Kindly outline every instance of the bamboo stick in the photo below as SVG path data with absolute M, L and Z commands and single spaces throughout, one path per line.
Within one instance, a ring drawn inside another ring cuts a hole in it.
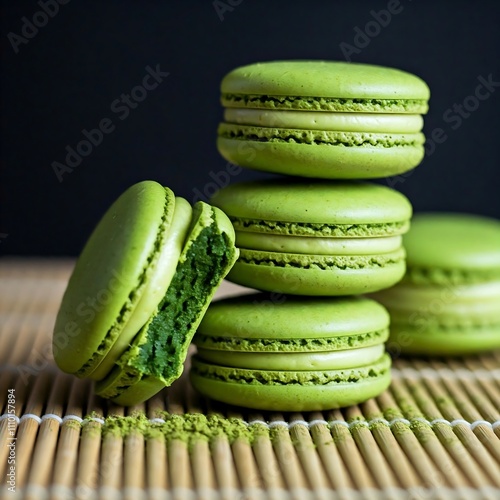
M 33 453 L 33 460 L 28 479 L 29 486 L 41 486 L 46 488 L 50 486 L 51 477 L 53 473 L 53 463 L 58 442 L 60 422 L 53 418 L 42 420 Z M 59 394 L 67 394 L 68 378 L 63 374 L 56 376 L 47 404 L 47 413 L 62 417 L 63 408 L 59 400 Z M 36 498 L 37 494 L 27 496 L 27 498 Z
M 239 437 L 231 444 L 231 448 L 233 456 L 238 479 L 249 500 L 255 498 L 259 498 L 263 485 L 262 479 L 253 453 L 251 444 L 247 438 Z M 226 417 L 243 420 L 245 416 L 238 412 L 229 411 Z
M 377 483 L 380 488 L 391 488 L 397 485 L 396 479 L 388 466 L 373 437 L 369 429 L 364 425 L 355 425 L 351 427 L 352 435 L 372 475 L 373 480 Z M 346 409 L 346 414 L 348 422 L 353 423 L 357 422 L 364 423 L 364 419 L 359 407 L 355 406 Z
M 366 464 L 363 460 L 349 429 L 345 425 L 336 422 L 346 422 L 344 416 L 338 409 L 327 413 L 327 421 L 334 422 L 330 427 L 331 434 L 334 442 L 347 469 L 354 484 L 357 489 L 367 490 L 376 488 L 376 484 Z
M 261 478 L 263 485 L 270 499 L 279 498 L 279 493 L 285 489 L 285 482 L 278 461 L 277 456 L 275 455 L 267 426 L 262 426 L 262 424 L 253 424 L 260 426 L 261 431 L 255 436 L 252 448 L 255 459 Z M 249 416 L 249 422 L 264 422 L 264 416 L 259 413 L 251 413 Z
M 390 427 L 381 422 L 380 424 L 372 424 L 370 428 L 373 437 L 385 459 L 388 466 L 399 486 L 405 488 L 411 488 L 420 485 L 419 479 L 411 464 L 397 440 Z M 384 415 L 379 406 L 379 402 L 381 403 L 386 400 L 383 395 L 376 400 L 374 399 L 368 401 L 361 406 L 365 417 L 369 421 L 380 419 L 384 419 Z M 410 430 L 405 428 L 406 432 L 401 432 L 401 434 L 408 434 Z M 406 450 L 413 450 L 407 445 Z
M 447 483 L 439 470 L 437 470 L 431 458 L 424 448 L 416 433 L 412 431 L 411 426 L 399 421 L 395 421 L 391 426 L 391 430 L 394 437 L 397 440 L 409 462 L 413 468 L 404 466 L 410 471 L 401 471 L 398 475 L 399 479 L 404 478 L 409 482 L 404 484 L 404 487 L 408 488 L 416 485 L 431 488 L 437 488 L 444 487 Z M 403 419 L 406 417 L 398 407 L 390 392 L 386 391 L 376 399 L 377 400 L 383 412 L 383 416 L 389 421 L 393 421 L 396 419 Z M 391 460 L 397 457 L 391 454 Z M 420 478 L 413 478 L 417 473 Z M 398 456 L 397 459 L 402 461 L 404 460 Z
M 474 474 L 477 486 L 489 484 L 500 486 L 500 470 L 471 429 L 469 425 L 465 424 L 454 425 L 452 430 L 459 439 L 464 447 L 470 455 L 470 457 L 465 455 L 465 451 L 460 453 L 461 461 L 464 467 L 472 467 L 471 474 Z M 434 380 L 426 380 L 426 384 L 433 398 L 445 419 L 451 421 L 463 419 L 463 414 L 457 409 L 456 405 L 472 414 L 472 405 L 462 397 L 463 393 L 455 384 L 451 384 L 443 377 L 443 383 L 439 383 Z M 451 398 L 445 388 L 447 387 L 452 389 Z M 462 449 L 456 443 L 457 451 Z M 490 476 L 489 481 L 486 476 Z
M 291 492 L 309 489 L 310 487 L 307 481 L 306 476 L 298 458 L 296 451 L 293 445 L 289 431 L 287 427 L 279 425 L 280 426 L 273 427 L 271 431 L 273 448 L 275 452 L 281 472 L 288 488 Z M 280 414 L 274 414 L 270 422 L 282 421 L 284 417 Z
M 450 473 L 466 477 L 470 485 L 477 488 L 489 483 L 485 475 L 470 456 L 466 448 L 456 435 L 453 430 L 448 424 L 437 422 L 433 427 L 434 432 L 445 447 L 447 452 L 451 455 L 458 469 L 453 468 Z M 437 383 L 433 380 L 424 377 L 424 385 L 419 385 L 412 382 L 408 384 L 416 401 L 426 417 L 430 420 L 437 420 L 445 418 L 438 409 L 436 401 L 433 397 L 433 392 L 438 395 L 443 393 L 437 390 Z M 422 362 L 414 362 L 416 369 L 423 368 Z
M 353 489 L 354 486 L 350 478 L 344 462 L 342 460 L 333 439 L 328 426 L 324 423 L 317 423 L 310 428 L 311 435 L 318 454 L 323 464 L 323 466 L 332 486 L 336 490 L 344 490 Z M 324 420 L 322 412 L 315 412 L 310 417 L 311 421 L 319 421 Z
M 39 428 L 38 422 L 30 418 L 21 421 L 18 429 L 17 438 L 17 485 L 20 489 L 25 485 L 28 475 L 36 438 Z M 25 413 L 32 414 L 40 416 L 43 408 L 45 399 L 48 394 L 51 380 L 51 374 L 47 372 L 42 372 L 39 377 L 35 378 L 33 387 L 28 397 Z
M 448 453 L 445 445 L 438 438 L 431 425 L 424 423 L 420 423 L 419 419 L 427 420 L 414 398 L 411 381 L 407 381 L 393 380 L 391 387 L 391 392 L 394 399 L 403 413 L 404 418 L 418 422 L 412 426 L 412 430 L 418 441 L 422 446 L 426 453 L 433 463 L 433 469 L 425 468 L 424 485 L 430 487 L 450 486 L 454 488 L 462 488 L 470 485 L 460 472 L 456 465 Z
M 309 429 L 304 424 L 296 424 L 290 430 L 290 436 L 293 443 L 302 468 L 309 484 L 319 497 L 323 496 L 326 489 L 331 488 L 331 484 L 325 471 L 312 439 Z M 304 421 L 302 414 L 293 414 L 289 421 L 291 425 L 296 421 Z

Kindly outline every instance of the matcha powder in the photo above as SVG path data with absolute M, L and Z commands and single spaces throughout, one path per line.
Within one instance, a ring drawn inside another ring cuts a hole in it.
M 190 446 L 201 440 L 210 442 L 219 437 L 225 436 L 231 445 L 236 440 L 241 439 L 252 444 L 257 437 L 268 433 L 266 426 L 262 424 L 249 425 L 241 419 L 235 417 L 227 418 L 217 415 L 206 415 L 199 413 L 177 415 L 166 412 L 159 412 L 156 419 L 149 420 L 145 414 L 139 413 L 129 416 L 108 416 L 101 427 L 103 436 L 113 435 L 125 438 L 131 434 L 142 434 L 146 439 L 163 437 L 168 442 L 175 440 L 181 440 Z M 95 415 L 91 415 L 84 420 L 84 425 L 94 424 Z

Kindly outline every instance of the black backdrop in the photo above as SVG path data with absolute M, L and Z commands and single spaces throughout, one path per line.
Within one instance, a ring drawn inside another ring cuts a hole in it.
M 429 139 L 425 161 L 408 176 L 381 181 L 403 191 L 411 200 L 416 210 L 446 210 L 474 212 L 500 218 L 499 110 L 500 106 L 500 2 L 397 0 L 355 1 L 275 1 L 265 0 L 177 1 L 13 0 L 2 2 L 2 128 L 0 252 L 4 254 L 77 255 L 93 226 L 112 201 L 128 186 L 142 179 L 156 179 L 192 202 L 227 182 L 263 176 L 253 172 L 229 173 L 215 146 L 216 127 L 221 117 L 218 89 L 221 77 L 233 67 L 261 60 L 286 59 L 345 59 L 397 67 L 418 74 L 430 85 L 432 96 L 424 130 Z M 82 131 L 101 126 L 108 133 L 94 133 L 92 151 L 79 148 L 86 156 L 70 171 L 54 173 L 53 162 L 66 163 L 67 147 L 74 148 L 85 138 Z M 141 85 L 146 74 L 157 70 L 169 76 L 158 76 L 157 88 L 146 91 L 133 88 Z M 132 100 L 119 102 L 132 91 Z

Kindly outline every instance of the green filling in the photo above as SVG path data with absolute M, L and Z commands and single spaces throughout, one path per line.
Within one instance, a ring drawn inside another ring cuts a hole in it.
M 255 385 L 293 385 L 312 386 L 336 384 L 355 383 L 368 379 L 382 376 L 390 370 L 390 358 L 386 353 L 377 363 L 364 367 L 352 369 L 329 371 L 269 371 L 233 368 L 203 363 L 196 355 L 192 361 L 192 370 L 197 376 L 228 383 Z
M 223 106 L 228 107 L 239 107 L 276 109 L 291 110 L 318 110 L 342 112 L 357 112 L 414 113 L 426 113 L 428 109 L 427 100 L 417 99 L 363 99 L 316 97 L 292 96 L 283 96 L 248 94 L 235 94 L 227 93 L 222 95 L 221 100 Z
M 341 224 L 309 223 L 274 221 L 268 221 L 235 217 L 229 217 L 236 231 L 244 231 L 288 235 L 309 235 L 318 237 L 322 236 L 327 237 L 371 237 L 378 236 L 397 235 L 405 233 L 409 227 L 409 221 L 366 224 Z
M 312 145 L 324 145 L 344 147 L 380 147 L 389 148 L 397 146 L 404 147 L 421 147 L 424 141 L 424 137 L 421 133 L 409 134 L 376 134 L 356 132 L 355 133 L 335 132 L 316 130 L 284 129 L 267 127 L 243 126 L 221 123 L 218 130 L 218 136 L 226 139 L 245 140 L 261 142 L 298 143 Z
M 149 324 L 146 343 L 141 345 L 138 357 L 134 360 L 134 366 L 139 371 L 169 380 L 176 378 L 181 374 L 188 347 L 194 333 L 193 328 L 211 295 L 225 274 L 232 251 L 227 235 L 216 232 L 216 223 L 202 230 L 187 253 L 185 262 L 180 263 L 164 298 L 159 307 L 159 311 Z
M 195 337 L 195 344 L 206 349 L 229 351 L 258 352 L 300 352 L 341 350 L 351 348 L 374 345 L 384 341 L 387 337 L 388 333 L 388 329 L 383 329 L 377 331 L 356 335 L 326 338 L 300 339 L 250 339 L 234 337 L 215 337 L 202 334 L 198 332 Z
M 99 393 L 102 397 L 113 398 L 119 396 L 123 391 L 143 378 L 151 375 L 163 380 L 165 385 L 169 385 L 182 374 L 183 366 L 192 337 L 204 311 L 214 291 L 227 272 L 229 265 L 233 260 L 234 248 L 226 234 L 218 232 L 217 224 L 213 222 L 210 226 L 203 228 L 187 250 L 184 260 L 179 262 L 173 278 L 156 314 L 137 336 L 136 340 L 129 350 L 117 363 L 121 368 L 118 382 Z
M 275 252 L 263 252 L 251 250 L 240 249 L 240 257 L 237 263 L 268 266 L 273 267 L 307 269 L 316 270 L 332 270 L 339 269 L 344 270 L 353 269 L 380 268 L 399 263 L 405 260 L 405 254 L 402 249 L 392 253 L 370 256 L 326 256 L 295 254 L 282 254 Z

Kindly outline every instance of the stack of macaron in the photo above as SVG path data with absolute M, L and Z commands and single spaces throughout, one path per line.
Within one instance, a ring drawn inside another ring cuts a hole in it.
M 374 300 L 357 295 L 383 290 L 397 283 L 405 275 L 405 254 L 401 236 L 408 231 L 412 210 L 411 204 L 400 192 L 364 180 L 400 174 L 417 166 L 424 156 L 423 115 L 428 109 L 429 88 L 415 75 L 394 69 L 354 63 L 308 61 L 284 61 L 255 64 L 235 69 L 223 79 L 221 89 L 225 114 L 218 132 L 218 150 L 228 160 L 243 167 L 286 175 L 275 179 L 235 183 L 216 193 L 209 202 L 226 213 L 234 226 L 239 256 L 227 279 L 268 293 L 218 301 L 209 308 L 194 339 L 199 351 L 192 361 L 191 378 L 194 387 L 207 396 L 228 403 L 260 409 L 300 411 L 328 409 L 358 403 L 381 393 L 390 383 L 390 359 L 384 351 L 384 343 L 388 336 L 389 314 Z

